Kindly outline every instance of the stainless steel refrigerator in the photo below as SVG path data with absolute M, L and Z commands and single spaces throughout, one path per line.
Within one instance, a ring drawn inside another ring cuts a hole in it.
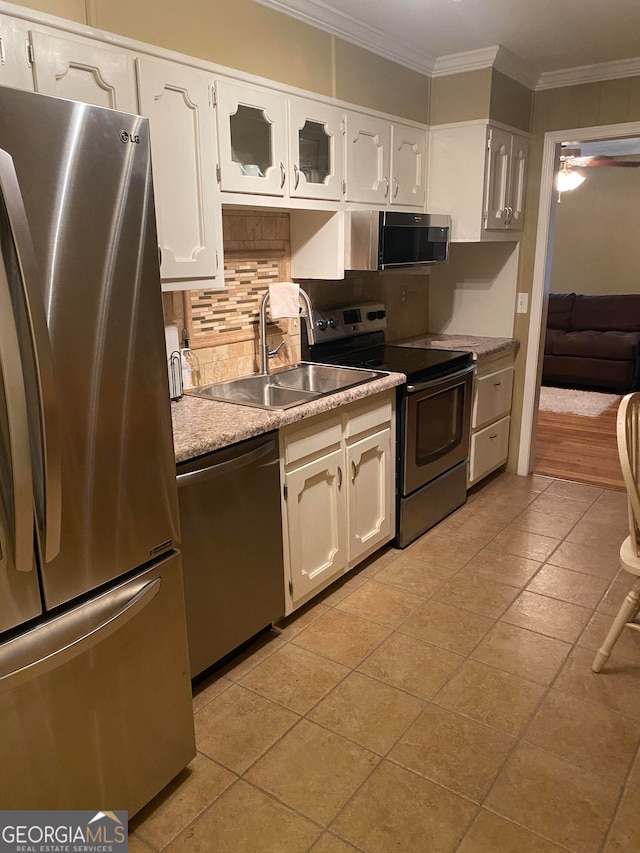
M 178 517 L 147 125 L 145 118 L 0 86 L 0 809 L 126 809 L 133 815 L 187 764 L 195 752 L 178 530 Z

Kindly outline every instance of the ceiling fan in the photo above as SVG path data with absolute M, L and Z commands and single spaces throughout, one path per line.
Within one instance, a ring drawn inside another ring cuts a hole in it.
M 610 144 L 605 142 L 600 144 L 596 143 L 583 146 L 569 145 L 562 145 L 561 163 L 566 164 L 566 168 L 611 167 L 634 168 L 640 166 L 640 151 L 637 145 L 630 147 L 636 150 L 625 150 L 623 146 L 618 153 L 606 151 Z

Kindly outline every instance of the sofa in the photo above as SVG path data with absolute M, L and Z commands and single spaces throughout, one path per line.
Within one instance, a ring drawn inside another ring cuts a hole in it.
M 565 385 L 612 389 L 618 394 L 640 389 L 640 294 L 602 295 L 584 295 L 572 293 L 554 293 L 549 296 L 548 317 L 544 351 L 542 383 L 549 385 Z

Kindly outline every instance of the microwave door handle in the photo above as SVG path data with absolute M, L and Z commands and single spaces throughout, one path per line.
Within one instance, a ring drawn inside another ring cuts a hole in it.
M 20 270 L 20 279 L 27 311 L 36 365 L 43 446 L 44 490 L 44 560 L 49 563 L 60 551 L 62 499 L 61 492 L 61 452 L 52 351 L 47 326 L 42 294 L 38 282 L 36 261 L 23 200 L 13 160 L 9 153 L 0 148 L 0 190 L 4 199 Z
M 13 554 L 16 570 L 25 572 L 33 571 L 33 500 L 31 463 L 26 396 L 18 338 L 14 318 L 5 260 L 0 252 L 0 368 L 4 380 L 9 446 L 13 485 L 14 522 L 13 537 Z M 0 562 L 4 561 L 4 552 L 0 557 Z

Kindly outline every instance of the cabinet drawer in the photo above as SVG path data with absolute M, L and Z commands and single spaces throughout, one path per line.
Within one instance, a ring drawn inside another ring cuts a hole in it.
M 342 417 L 333 417 L 320 424 L 313 423 L 306 427 L 296 429 L 291 433 L 283 432 L 283 449 L 282 454 L 286 467 L 305 458 L 328 453 L 340 445 L 342 437 Z
M 346 428 L 346 438 L 350 442 L 357 436 L 373 430 L 379 430 L 390 423 L 392 419 L 393 407 L 391 394 L 385 393 L 382 399 L 378 396 L 373 400 L 349 410 L 349 417 Z
M 472 428 L 476 428 L 482 425 L 510 412 L 514 370 L 513 365 L 503 369 L 477 378 L 476 382 L 472 414 Z
M 507 416 L 472 435 L 471 440 L 469 470 L 469 484 L 472 484 L 506 461 L 508 454 L 508 448 L 510 421 L 511 417 Z

